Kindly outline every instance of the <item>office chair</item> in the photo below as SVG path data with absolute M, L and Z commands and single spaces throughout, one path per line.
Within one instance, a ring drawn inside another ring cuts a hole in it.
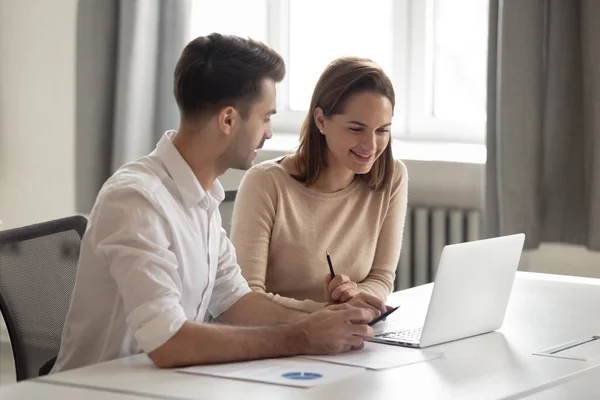
M 229 190 L 225 192 L 225 198 L 221 204 L 220 203 L 219 209 L 222 219 L 222 225 L 226 232 L 229 238 L 231 229 L 232 216 L 233 212 L 234 204 L 237 194 L 237 190 Z
M 17 381 L 31 378 L 47 374 L 53 366 L 60 347 L 62 330 L 66 319 L 75 282 L 80 244 L 87 225 L 87 219 L 82 216 L 74 216 L 4 231 L 0 231 L 0 312 L 5 320 L 14 356 Z

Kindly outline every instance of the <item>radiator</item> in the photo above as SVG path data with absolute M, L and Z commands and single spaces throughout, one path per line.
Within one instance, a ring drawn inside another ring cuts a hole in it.
M 453 244 L 480 239 L 480 218 L 481 214 L 479 210 L 463 210 L 409 206 L 407 213 L 401 253 L 396 276 L 395 289 L 400 290 L 428 283 L 434 280 L 442 249 L 447 244 Z

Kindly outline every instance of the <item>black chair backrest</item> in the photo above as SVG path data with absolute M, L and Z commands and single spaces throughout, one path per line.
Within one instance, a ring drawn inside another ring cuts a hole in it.
M 87 219 L 82 216 L 74 216 L 4 231 L 0 231 L 0 310 L 5 320 L 14 355 L 17 381 L 39 376 L 41 370 L 47 373 L 51 367 L 60 347 L 62 330 L 68 311 L 75 282 L 81 239 L 86 229 Z
M 225 191 L 225 197 L 224 201 L 220 205 L 219 209 L 222 219 L 222 225 L 226 232 L 228 236 L 230 235 L 233 210 L 234 206 L 235 199 L 237 195 L 237 191 L 235 190 Z

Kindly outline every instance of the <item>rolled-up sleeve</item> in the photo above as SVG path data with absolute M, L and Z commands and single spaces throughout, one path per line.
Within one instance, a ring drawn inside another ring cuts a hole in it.
M 220 239 L 219 260 L 212 297 L 210 301 L 208 309 L 210 314 L 215 318 L 217 318 L 242 297 L 251 291 L 247 282 L 242 275 L 241 271 L 236 258 L 235 249 L 231 242 L 227 236 L 225 230 L 221 228 Z
M 90 223 L 94 225 L 92 241 L 96 244 L 96 252 L 107 259 L 112 277 L 116 283 L 123 302 L 128 324 L 140 346 L 146 352 L 151 352 L 166 342 L 179 330 L 187 319 L 180 301 L 181 295 L 181 283 L 178 271 L 178 263 L 175 254 L 170 250 L 171 232 L 160 208 L 155 205 L 150 195 L 139 189 L 133 188 L 106 193 L 100 209 Z

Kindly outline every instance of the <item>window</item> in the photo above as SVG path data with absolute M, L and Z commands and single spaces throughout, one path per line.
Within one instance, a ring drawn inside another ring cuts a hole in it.
M 278 114 L 272 119 L 275 132 L 297 133 L 307 111 L 315 83 L 326 65 L 338 56 L 351 55 L 367 57 L 380 64 L 393 81 L 396 94 L 396 105 L 392 134 L 398 138 L 423 141 L 484 143 L 486 111 L 486 83 L 488 4 L 487 0 L 464 0 L 459 3 L 449 0 L 225 0 L 219 1 L 193 0 L 191 37 L 217 32 L 249 37 L 269 43 L 285 58 L 288 73 L 285 80 L 278 86 Z
M 479 143 L 483 143 L 485 139 L 487 67 L 488 2 L 484 0 L 462 0 L 459 8 L 456 1 L 448 0 L 413 0 L 409 5 L 410 31 L 407 53 L 408 62 L 407 103 L 407 122 L 405 126 L 405 136 L 417 139 Z
M 293 111 L 306 111 L 310 101 L 313 89 L 321 73 L 330 62 L 338 57 L 352 55 L 371 58 L 385 69 L 388 74 L 392 73 L 392 60 L 393 50 L 392 45 L 393 31 L 391 13 L 393 0 L 372 0 L 369 7 L 365 7 L 365 0 L 344 0 L 343 7 L 340 7 L 340 0 L 319 0 L 317 13 L 314 2 L 303 0 L 290 0 L 289 21 L 289 109 Z
M 480 0 L 463 0 L 460 7 L 456 7 L 456 3 L 451 0 L 437 0 L 434 17 L 433 56 L 431 63 L 433 70 L 433 114 L 443 119 L 456 118 L 467 121 L 472 118 L 485 122 L 486 108 L 487 17 L 487 3 Z

